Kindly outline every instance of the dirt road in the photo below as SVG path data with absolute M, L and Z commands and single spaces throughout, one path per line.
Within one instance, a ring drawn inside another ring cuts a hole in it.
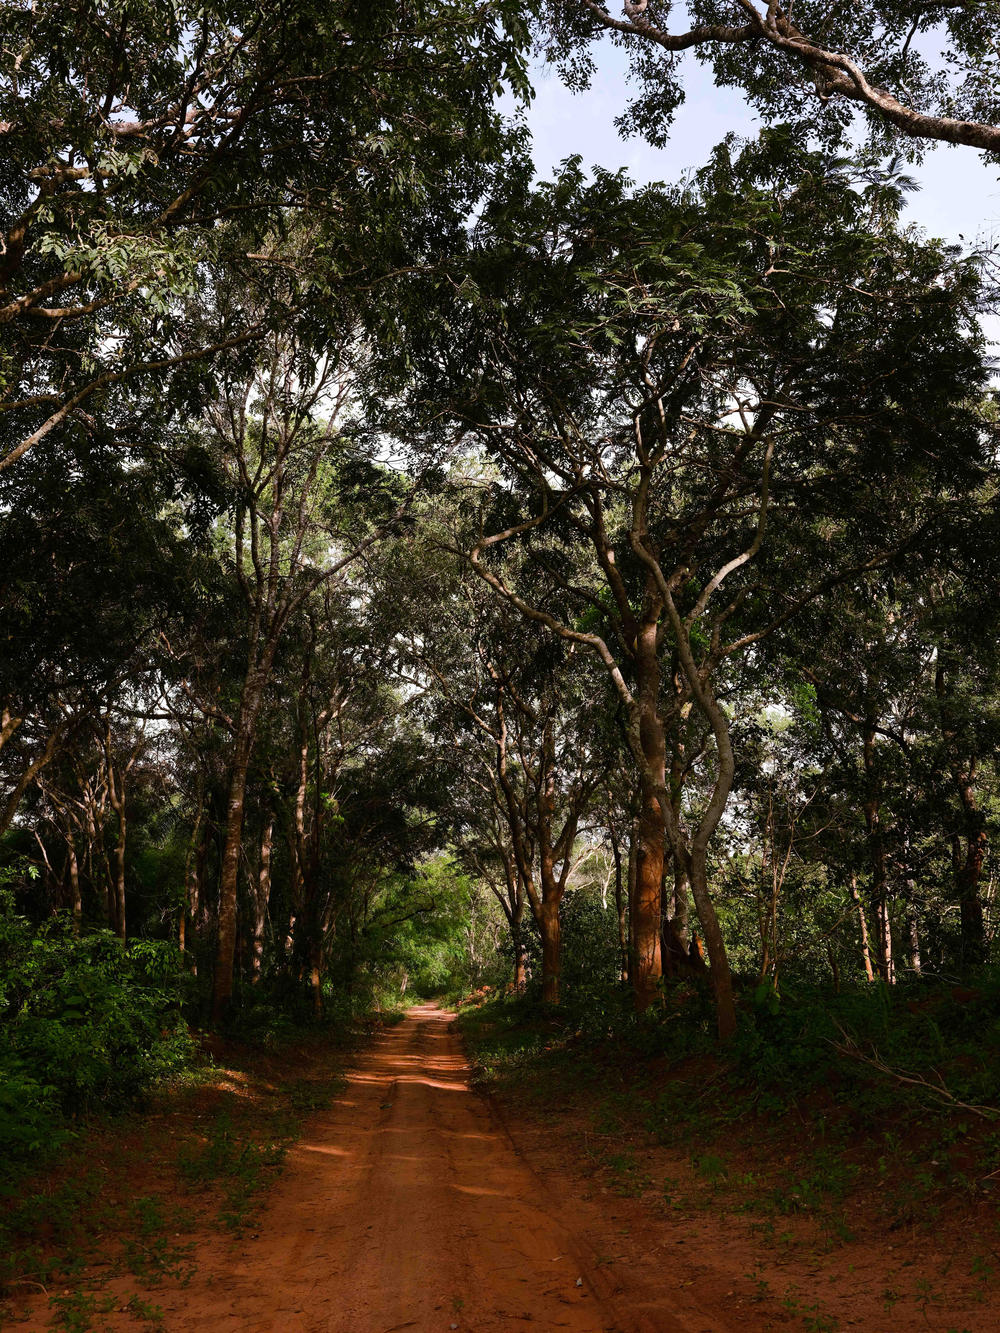
M 316 1117 L 306 1138 L 298 1144 L 261 1217 L 259 1236 L 230 1241 L 216 1235 L 198 1243 L 198 1270 L 187 1288 L 161 1286 L 153 1294 L 168 1330 L 376 1333 L 458 1331 L 468 1333 L 527 1328 L 575 1333 L 699 1333 L 724 1327 L 714 1320 L 680 1320 L 613 1289 L 615 1280 L 601 1262 L 609 1238 L 575 1233 L 547 1199 L 546 1188 L 525 1164 L 486 1101 L 469 1088 L 466 1060 L 450 1014 L 426 1005 L 410 1011 L 403 1023 L 381 1035 L 355 1066 L 346 1092 L 328 1113 Z
M 0 1323 L 27 1333 L 67 1326 L 135 1333 L 139 1325 L 175 1333 L 445 1333 L 532 1329 L 547 1333 L 786 1333 L 838 1328 L 866 1333 L 995 1333 L 1000 1326 L 981 1270 L 970 1264 L 968 1229 L 959 1210 L 944 1229 L 877 1232 L 831 1245 L 829 1232 L 810 1216 L 784 1212 L 749 1218 L 701 1180 L 688 1143 L 639 1131 L 629 1139 L 598 1127 L 599 1092 L 562 1104 L 554 1121 L 510 1086 L 493 1105 L 471 1089 L 461 1043 L 449 1013 L 424 1005 L 356 1057 L 346 1090 L 328 1111 L 314 1114 L 248 1231 L 235 1238 L 219 1225 L 219 1189 L 199 1207 L 177 1177 L 177 1151 L 202 1140 L 235 1098 L 245 1098 L 249 1124 L 275 1086 L 329 1076 L 337 1056 L 290 1049 L 270 1064 L 218 1066 L 225 1079 L 158 1109 L 135 1140 L 94 1133 L 86 1147 L 105 1179 L 92 1259 L 64 1291 L 26 1290 L 0 1312 Z M 133 1248 L 163 1242 L 172 1263 L 171 1235 L 123 1229 L 116 1258 L 116 1231 L 102 1229 L 130 1195 L 136 1204 L 163 1202 L 164 1218 L 190 1207 L 190 1229 L 180 1226 L 175 1242 L 197 1264 L 189 1281 L 167 1277 L 136 1290 Z M 982 1253 L 991 1252 L 989 1236 L 973 1236 Z

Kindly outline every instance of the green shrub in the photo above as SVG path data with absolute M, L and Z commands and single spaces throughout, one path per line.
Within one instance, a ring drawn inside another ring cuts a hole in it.
M 0 893 L 0 1159 L 9 1166 L 66 1136 L 71 1118 L 95 1109 L 119 1110 L 137 1100 L 149 1087 L 188 1064 L 195 1048 L 180 1015 L 182 980 L 173 946 L 143 940 L 125 948 L 109 931 L 101 930 L 75 936 L 70 921 L 60 916 L 38 928 L 15 912 L 10 894 Z

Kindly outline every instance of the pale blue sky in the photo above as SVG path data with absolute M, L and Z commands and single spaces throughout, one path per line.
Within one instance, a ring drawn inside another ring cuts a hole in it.
M 548 175 L 555 164 L 575 152 L 582 155 L 585 167 L 596 164 L 615 169 L 624 165 L 638 185 L 651 180 L 675 181 L 687 170 L 704 164 L 713 146 L 730 130 L 747 135 L 756 129 L 743 99 L 735 90 L 714 88 L 709 69 L 691 57 L 685 61 L 686 100 L 677 114 L 669 143 L 664 150 L 655 150 L 639 138 L 621 139 L 613 123 L 628 101 L 624 53 L 609 45 L 600 53 L 599 71 L 590 90 L 577 95 L 568 91 L 551 68 L 538 67 L 535 72 L 536 96 L 528 115 L 539 174 Z M 975 149 L 942 146 L 929 153 L 921 166 L 907 169 L 921 181 L 922 189 L 909 197 L 908 217 L 934 235 L 956 242 L 961 234 L 968 244 L 1000 233 L 1000 165 L 986 166 Z

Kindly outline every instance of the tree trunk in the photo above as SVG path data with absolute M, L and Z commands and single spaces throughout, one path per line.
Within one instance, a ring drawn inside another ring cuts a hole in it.
M 629 978 L 629 956 L 627 932 L 627 901 L 625 889 L 621 851 L 618 839 L 612 830 L 611 841 L 614 864 L 615 901 L 618 935 L 620 980 L 626 984 Z
M 918 925 L 916 914 L 911 912 L 907 914 L 906 922 L 910 965 L 911 970 L 915 975 L 920 976 L 922 972 L 922 966 L 920 950 Z
M 182 902 L 178 928 L 178 943 L 181 956 L 185 960 L 188 943 L 188 925 L 194 935 L 200 904 L 201 873 L 204 850 L 202 831 L 204 816 L 204 797 L 199 780 L 198 803 L 189 841 L 185 864 L 184 898 Z M 191 969 L 196 972 L 196 962 Z
M 876 965 L 880 978 L 888 984 L 894 984 L 895 979 L 892 952 L 891 929 L 888 906 L 888 871 L 878 778 L 875 756 L 875 734 L 873 724 L 869 721 L 866 725 L 863 744 L 864 764 L 868 789 L 864 810 L 872 871 L 870 897 L 877 927 L 877 944 Z
M 867 920 L 862 899 L 857 887 L 856 877 L 852 873 L 850 884 L 850 894 L 859 916 L 860 932 L 863 959 L 867 981 L 873 983 L 875 976 L 872 961 Z
M 527 973 L 526 954 L 521 920 L 519 916 L 511 916 L 510 925 L 514 955 L 514 972 L 513 983 L 515 993 L 521 994 L 525 991 L 527 984 Z
M 70 885 L 71 909 L 73 921 L 73 932 L 76 937 L 80 935 L 82 919 L 82 901 L 79 868 L 76 846 L 72 829 L 68 827 L 66 833 L 69 881 Z
M 634 1003 L 637 1011 L 645 1011 L 655 998 L 662 975 L 661 932 L 661 901 L 664 867 L 664 836 L 665 814 L 661 806 L 661 794 L 665 792 L 666 774 L 666 746 L 663 726 L 659 711 L 660 668 L 657 646 L 657 624 L 647 622 L 639 630 L 635 660 L 638 690 L 638 740 L 641 753 L 640 776 L 640 806 L 637 820 L 634 895 L 630 903 L 634 950 L 632 978 Z
M 559 902 L 550 898 L 541 902 L 538 918 L 542 947 L 542 1002 L 547 1005 L 558 1005 L 560 998 L 560 963 L 561 925 L 559 913 Z
M 661 949 L 660 908 L 664 863 L 663 824 L 656 795 L 648 791 L 648 784 L 643 783 L 642 808 L 638 822 L 636 843 L 634 896 L 630 906 L 630 917 L 633 923 L 634 958 L 633 963 L 633 995 L 636 1009 L 641 1012 L 647 1008 L 655 998 L 663 970 Z
M 675 935 L 683 948 L 687 950 L 690 940 L 689 916 L 690 912 L 690 891 L 687 877 L 683 863 L 675 857 L 672 860 L 673 881 L 672 904 L 672 921 Z
M 237 930 L 237 902 L 240 853 L 241 849 L 247 779 L 253 743 L 253 735 L 256 709 L 245 708 L 240 719 L 227 800 L 224 844 L 220 877 L 217 948 L 212 1003 L 212 1023 L 218 1025 L 225 1019 L 231 1003 L 234 985 L 234 970 Z
M 12 823 L 24 794 L 38 773 L 50 763 L 57 751 L 64 729 L 64 724 L 59 723 L 51 732 L 41 753 L 26 765 L 8 796 L 0 811 L 0 838 L 6 833 Z
M 876 917 L 878 929 L 878 969 L 881 979 L 890 985 L 894 985 L 896 981 L 893 954 L 891 924 L 888 903 L 884 895 L 876 900 Z
M 257 881 L 255 888 L 253 945 L 252 962 L 252 984 L 257 985 L 261 979 L 263 968 L 264 934 L 271 887 L 271 857 L 274 827 L 274 820 L 272 816 L 268 820 L 262 833 Z
M 707 848 L 696 843 L 690 860 L 689 875 L 696 908 L 704 936 L 710 967 L 710 975 L 717 1012 L 718 1034 L 722 1041 L 728 1040 L 736 1031 L 737 1019 L 731 971 L 719 921 L 708 889 L 707 870 Z

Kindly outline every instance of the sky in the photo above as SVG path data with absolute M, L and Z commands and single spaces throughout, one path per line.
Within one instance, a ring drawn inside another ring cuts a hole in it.
M 587 166 L 626 167 L 637 185 L 653 180 L 674 181 L 706 161 L 712 148 L 731 130 L 744 135 L 754 133 L 757 127 L 738 91 L 714 88 L 709 70 L 693 58 L 685 60 L 686 99 L 676 116 L 670 141 L 664 150 L 656 150 L 639 138 L 621 139 L 613 123 L 629 101 L 624 53 L 608 44 L 599 56 L 599 71 L 589 92 L 569 93 L 551 67 L 537 67 L 534 79 L 536 96 L 528 114 L 537 169 L 545 177 L 561 159 L 578 152 Z M 929 152 L 921 165 L 905 169 L 921 183 L 921 190 L 909 196 L 907 218 L 925 228 L 930 235 L 950 241 L 970 243 L 1000 235 L 1000 165 L 987 166 L 974 148 L 941 146 Z

